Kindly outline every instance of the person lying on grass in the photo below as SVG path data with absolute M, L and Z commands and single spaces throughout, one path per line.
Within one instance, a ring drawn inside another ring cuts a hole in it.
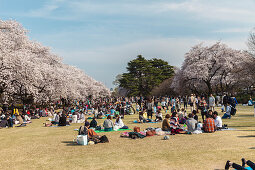
M 251 169 L 255 169 L 255 163 L 253 163 L 253 162 L 249 160 L 247 162 L 244 158 L 240 159 L 242 160 L 242 166 L 238 164 L 231 162 L 229 160 L 227 161 L 225 166 L 225 170 L 227 170 L 231 167 L 236 169 L 237 170 L 243 170 L 247 169 L 245 167 L 245 165 L 248 165 Z

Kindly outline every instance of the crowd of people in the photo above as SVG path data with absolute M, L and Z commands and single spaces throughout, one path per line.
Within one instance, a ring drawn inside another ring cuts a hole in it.
M 132 114 L 138 114 L 139 116 L 138 121 L 143 123 L 153 121 L 159 122 L 163 120 L 163 113 L 165 113 L 169 110 L 173 115 L 175 112 L 178 117 L 178 121 L 182 124 L 186 122 L 190 117 L 187 114 L 187 106 L 189 105 L 194 118 L 197 119 L 197 114 L 200 110 L 203 123 L 207 114 L 212 115 L 211 113 L 214 112 L 214 107 L 217 106 L 222 105 L 222 109 L 225 113 L 222 118 L 231 118 L 231 116 L 235 110 L 235 106 L 237 102 L 235 98 L 225 95 L 222 99 L 217 96 L 215 98 L 212 94 L 207 98 L 203 96 L 196 96 L 192 94 L 191 96 L 173 97 L 155 97 L 151 98 L 141 97 L 123 97 L 101 98 L 95 99 L 87 98 L 84 100 L 74 100 L 62 99 L 53 103 L 48 104 L 48 107 L 38 107 L 31 105 L 24 105 L 22 109 L 18 109 L 12 104 L 9 108 L 7 104 L 4 104 L 0 111 L 1 118 L 0 127 L 13 127 L 13 124 L 18 124 L 23 127 L 26 123 L 31 123 L 31 119 L 36 119 L 49 116 L 51 123 L 47 124 L 47 126 L 54 125 L 64 126 L 70 123 L 84 123 L 86 114 L 98 119 L 102 119 L 109 116 L 116 118 L 118 114 L 120 119 L 124 119 L 125 115 Z M 151 119 L 155 114 L 155 120 Z M 104 124 L 109 126 L 109 123 Z M 183 102 L 183 109 L 181 106 Z

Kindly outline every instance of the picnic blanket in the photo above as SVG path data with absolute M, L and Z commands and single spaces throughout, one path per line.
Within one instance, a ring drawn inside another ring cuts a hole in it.
M 246 170 L 252 170 L 252 168 L 250 167 L 245 167 Z
M 98 130 L 94 131 L 97 133 L 106 132 L 116 132 L 114 130 L 110 131 Z M 119 129 L 116 131 L 125 131 L 130 130 L 132 129 Z
M 135 123 L 141 123 L 136 120 L 132 122 Z M 144 122 L 147 123 L 160 123 L 158 122 Z
M 66 127 L 64 126 L 52 125 L 54 126 L 47 126 L 50 127 Z M 69 126 L 71 125 L 67 125 L 65 126 Z
M 89 117 L 86 119 L 90 120 L 88 119 L 93 119 L 95 117 Z M 105 116 L 101 118 L 103 119 L 107 118 L 105 117 Z
M 221 131 L 226 131 L 237 130 L 234 128 L 230 128 L 226 129 L 221 129 Z

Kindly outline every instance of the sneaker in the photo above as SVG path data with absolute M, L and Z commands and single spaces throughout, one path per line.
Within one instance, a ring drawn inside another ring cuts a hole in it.
M 230 164 L 228 163 L 230 163 L 229 159 L 226 163 L 225 168 L 225 170 L 228 170 L 230 168 Z
M 246 163 L 245 158 L 240 159 L 242 160 L 242 167 L 246 167 L 245 166 Z

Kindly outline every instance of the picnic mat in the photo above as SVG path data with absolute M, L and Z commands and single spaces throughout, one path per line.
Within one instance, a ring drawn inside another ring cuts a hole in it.
M 160 123 L 158 122 L 143 122 L 146 123 Z M 141 123 L 136 120 L 132 122 L 135 123 Z
M 249 167 L 245 167 L 246 170 L 251 170 L 253 169 Z
M 52 125 L 54 126 L 47 126 L 50 127 L 66 127 L 64 126 Z M 67 125 L 65 126 L 69 126 L 71 125 Z
M 98 130 L 94 131 L 97 133 L 106 132 L 116 132 L 114 130 L 110 131 Z M 132 129 L 119 129 L 116 131 L 125 131 L 130 130 Z
M 89 117 L 86 119 L 90 120 L 88 119 L 93 119 L 93 117 Z M 102 117 L 102 119 L 105 119 L 107 117 Z
M 234 128 L 230 128 L 226 129 L 221 129 L 221 131 L 226 131 L 237 130 Z

